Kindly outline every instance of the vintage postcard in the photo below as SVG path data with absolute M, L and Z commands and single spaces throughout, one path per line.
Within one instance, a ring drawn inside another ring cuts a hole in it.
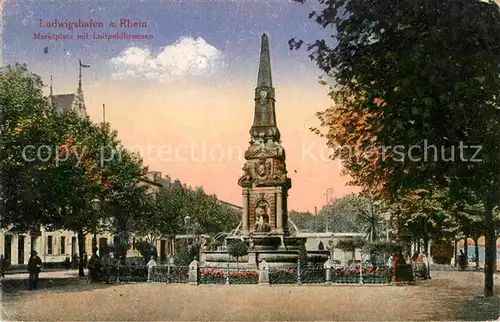
M 498 44 L 500 28 L 498 5 L 491 1 L 393 1 L 185 0 L 36 1 L 6 0 L 0 1 L 0 209 L 0 320 L 176 321 L 233 320 L 417 320 L 496 319 L 500 314 L 493 284 L 497 285 L 495 239 L 498 232 L 497 196 L 484 186 L 462 178 L 484 178 L 498 169 L 494 162 L 496 118 L 492 106 L 498 107 Z M 457 39 L 465 29 L 479 41 Z M 469 129 L 482 127 L 482 137 L 469 135 Z M 493 124 L 482 126 L 479 117 Z M 466 110 L 473 102 L 478 111 Z M 466 48 L 479 52 L 473 58 Z M 452 181 L 459 172 L 462 181 Z

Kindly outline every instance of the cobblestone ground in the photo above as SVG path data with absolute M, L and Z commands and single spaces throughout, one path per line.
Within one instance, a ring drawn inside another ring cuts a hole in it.
M 72 285 L 33 292 L 24 291 L 2 296 L 3 321 L 13 320 L 64 320 L 69 321 L 108 320 L 153 320 L 157 321 L 174 320 L 329 320 L 492 320 L 499 318 L 500 297 L 485 300 L 482 296 L 483 274 L 474 272 L 435 272 L 432 280 L 413 286 L 280 286 L 265 287 L 254 285 L 227 286 L 221 285 L 205 285 L 201 286 L 152 284 L 104 285 Z M 500 279 L 497 274 L 495 284 L 500 285 Z M 500 295 L 500 288 L 495 291 Z

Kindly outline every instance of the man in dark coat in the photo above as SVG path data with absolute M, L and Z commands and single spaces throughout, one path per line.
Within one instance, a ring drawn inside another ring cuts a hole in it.
M 3 254 L 1 254 L 0 257 L 0 278 L 4 278 L 5 277 L 6 261 Z
M 36 290 L 38 285 L 39 274 L 41 270 L 42 265 L 42 261 L 39 256 L 38 256 L 36 251 L 32 251 L 31 256 L 28 263 L 29 279 L 29 289 L 32 290 Z

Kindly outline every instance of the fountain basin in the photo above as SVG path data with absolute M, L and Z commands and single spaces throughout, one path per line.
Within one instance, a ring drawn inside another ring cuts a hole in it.
M 307 261 L 311 263 L 325 263 L 330 255 L 330 252 L 325 250 L 320 250 L 316 251 L 307 251 Z

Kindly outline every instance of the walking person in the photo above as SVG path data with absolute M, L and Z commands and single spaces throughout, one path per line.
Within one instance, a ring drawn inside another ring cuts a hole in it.
M 38 256 L 36 251 L 31 251 L 31 256 L 28 263 L 29 279 L 29 290 L 36 290 L 38 285 L 39 274 L 41 270 L 42 264 L 41 258 Z
M 459 259 L 459 267 L 462 271 L 466 269 L 467 265 L 467 258 L 463 251 L 464 250 L 460 250 Z

